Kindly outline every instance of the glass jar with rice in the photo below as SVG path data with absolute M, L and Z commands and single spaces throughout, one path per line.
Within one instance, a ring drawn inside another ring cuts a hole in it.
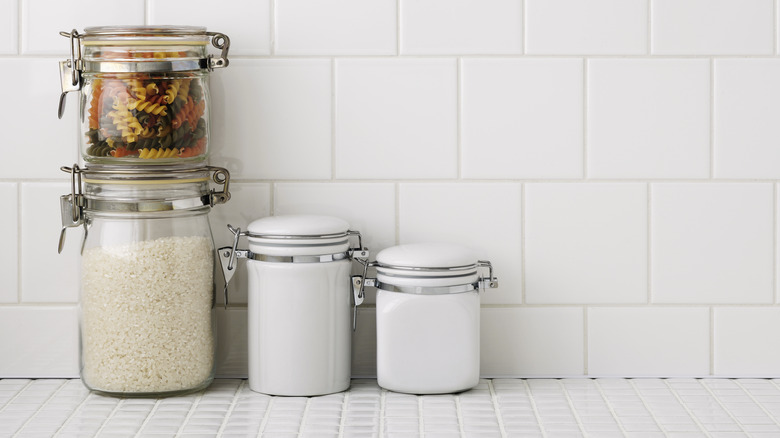
M 62 197 L 63 229 L 60 245 L 62 250 L 65 228 L 83 225 L 85 236 L 82 244 L 80 314 L 81 356 L 80 372 L 83 382 L 91 390 L 111 395 L 128 396 L 166 396 L 196 391 L 209 385 L 213 379 L 215 366 L 214 271 L 214 247 L 207 214 L 213 205 L 227 201 L 229 177 L 225 169 L 209 167 L 192 170 L 168 169 L 164 172 L 129 172 L 82 169 L 62 168 L 72 174 L 73 192 Z M 214 181 L 224 185 L 223 192 L 208 188 L 212 171 Z

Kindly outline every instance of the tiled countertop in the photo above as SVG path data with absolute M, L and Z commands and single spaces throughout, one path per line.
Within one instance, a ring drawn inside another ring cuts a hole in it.
M 78 380 L 44 379 L 38 380 L 0 379 L 0 437 L 62 437 L 105 436 L 171 437 L 176 436 L 227 437 L 535 437 L 780 437 L 780 380 L 677 379 L 504 379 L 482 380 L 476 389 L 456 395 L 417 396 L 390 392 L 380 389 L 374 380 L 354 380 L 350 391 L 321 397 L 272 397 L 252 392 L 244 379 L 218 379 L 206 391 L 187 396 L 162 399 L 118 399 L 89 393 Z

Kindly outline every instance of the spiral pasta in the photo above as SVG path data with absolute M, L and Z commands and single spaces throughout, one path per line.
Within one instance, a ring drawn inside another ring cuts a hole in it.
M 143 74 L 124 75 L 118 74 L 95 79 L 92 83 L 85 119 L 88 129 L 85 133 L 86 138 L 85 157 L 137 158 L 145 160 L 191 158 L 205 156 L 207 149 L 206 103 L 200 78 L 194 77 L 171 79 L 167 77 L 158 78 Z

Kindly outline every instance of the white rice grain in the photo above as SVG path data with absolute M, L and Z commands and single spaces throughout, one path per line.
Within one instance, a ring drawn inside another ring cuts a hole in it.
M 155 393 L 187 390 L 201 387 L 212 377 L 214 344 L 213 333 L 213 252 L 209 238 L 197 237 L 169 237 L 117 246 L 92 248 L 84 251 L 82 259 L 82 376 L 86 385 L 92 389 L 109 392 L 140 393 Z

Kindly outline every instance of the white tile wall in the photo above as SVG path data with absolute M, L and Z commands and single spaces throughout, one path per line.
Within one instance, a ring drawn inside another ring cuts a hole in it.
M 112 25 L 144 25 L 144 0 L 129 0 L 123 1 L 121 7 L 106 7 L 105 3 L 99 0 L 80 0 L 76 3 L 41 0 L 20 0 L 21 11 L 22 47 L 22 54 L 33 55 L 45 54 L 68 55 L 70 51 L 68 39 L 59 35 L 60 31 L 70 32 L 73 28 L 81 32 L 86 27 Z
M 717 374 L 727 376 L 749 376 L 762 377 L 778 375 L 780 368 L 780 351 L 775 347 L 780 337 L 780 308 L 732 307 L 715 308 L 714 315 L 714 367 Z
M 771 184 L 757 183 L 738 184 L 734 183 L 702 184 L 669 183 L 652 185 L 651 241 L 652 249 L 652 302 L 666 303 L 773 303 L 774 273 L 773 188 Z
M 652 44 L 652 54 L 672 54 L 695 55 L 721 54 L 736 55 L 759 54 L 767 55 L 773 53 L 774 25 L 774 1 L 767 0 L 651 0 Z
M 592 0 L 585 2 L 574 0 L 526 0 L 527 26 L 526 33 L 527 37 L 526 48 L 528 54 L 646 54 L 648 50 L 648 0 Z
M 707 375 L 710 371 L 710 349 L 709 310 L 705 308 L 689 308 L 639 307 L 613 308 L 595 307 L 588 310 L 587 320 L 588 342 L 588 374 L 598 376 L 664 377 L 679 375 Z
M 115 8 L 97 1 L 0 0 L 0 78 L 6 86 L 0 117 L 6 159 L 0 162 L 0 193 L 7 205 L 1 220 L 0 276 L 0 376 L 71 376 L 77 372 L 76 312 L 80 229 L 69 230 L 64 255 L 54 252 L 60 228 L 59 196 L 70 191 L 60 166 L 75 163 L 77 95 L 70 95 L 64 121 L 54 117 L 59 89 L 57 63 L 68 55 L 68 41 L 57 32 L 92 25 L 133 24 L 203 25 L 231 36 L 230 67 L 211 74 L 213 164 L 231 170 L 233 200 L 212 210 L 211 221 L 217 246 L 231 243 L 225 224 L 243 225 L 268 214 L 319 213 L 343 217 L 363 233 L 372 254 L 395 244 L 416 241 L 449 241 L 469 246 L 494 264 L 501 287 L 482 294 L 482 371 L 489 376 L 775 376 L 778 363 L 773 351 L 776 313 L 780 306 L 779 202 L 780 162 L 780 106 L 778 8 L 775 0 L 458 0 L 282 1 L 130 0 Z M 241 265 L 231 284 L 231 306 L 218 312 L 220 328 L 219 370 L 223 375 L 242 376 L 246 368 L 246 279 Z M 354 374 L 371 377 L 375 372 L 375 332 L 373 292 L 369 289 L 354 339 Z M 222 305 L 222 280 L 217 276 L 218 304 Z
M 18 284 L 19 244 L 18 231 L 18 184 L 12 183 L 0 183 L 0 198 L 4 199 L 8 207 L 5 212 L 0 218 L 0 241 L 4 242 L 0 255 L 0 276 L 4 279 L 2 288 L 0 288 L 0 303 L 17 303 L 19 298 Z
M 478 2 L 466 0 L 399 0 L 401 11 L 400 16 L 401 32 L 401 54 L 518 54 L 522 52 L 523 17 L 521 0 L 483 0 Z
M 186 0 L 149 0 L 148 15 L 148 24 L 171 25 L 204 26 L 211 31 L 226 33 L 230 39 L 229 54 L 234 55 L 266 55 L 271 53 L 271 33 L 270 29 L 271 13 L 271 0 L 257 0 L 250 2 L 239 0 L 223 0 L 208 7 L 201 7 L 196 3 Z M 235 12 L 241 9 L 241 13 Z
M 597 59 L 588 61 L 587 120 L 588 176 L 596 178 L 702 178 L 709 176 L 710 114 L 710 70 L 708 61 L 699 59 Z
M 777 146 L 780 141 L 780 126 L 775 122 L 780 116 L 780 59 L 720 59 L 715 62 L 714 164 L 715 176 L 723 178 L 780 178 L 780 150 Z
M 395 55 L 397 51 L 397 0 L 342 0 L 323 2 L 315 0 L 288 0 L 275 2 L 276 14 L 275 28 L 276 26 L 275 53 L 281 55 Z
M 577 178 L 583 176 L 583 61 L 575 59 L 468 59 L 462 63 L 462 177 L 467 178 Z
M 455 59 L 386 59 L 368 60 L 344 59 L 336 62 L 336 151 L 335 174 L 337 178 L 389 179 L 394 178 L 451 178 L 457 175 L 457 67 Z
M 525 190 L 525 268 L 526 301 L 533 304 L 616 303 L 645 303 L 647 299 L 647 189 L 645 184 L 631 183 L 625 184 L 613 183 L 591 184 L 563 183 L 559 184 L 527 184 Z
M 0 20 L 0 46 L 0 54 L 14 54 L 18 53 L 18 0 L 2 0 L 0 3 L 0 10 L 5 11 Z

